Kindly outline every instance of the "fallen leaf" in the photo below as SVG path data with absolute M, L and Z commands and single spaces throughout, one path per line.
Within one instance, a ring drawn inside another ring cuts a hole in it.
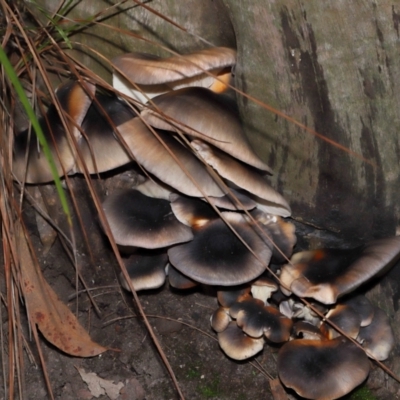
M 115 400 L 119 397 L 120 391 L 125 385 L 121 382 L 114 384 L 113 381 L 107 380 L 100 377 L 94 372 L 87 372 L 82 368 L 76 367 L 82 379 L 88 386 L 89 390 L 93 396 L 97 398 L 102 395 L 107 395 L 111 400 Z
M 92 341 L 89 335 L 66 305 L 60 300 L 45 279 L 36 261 L 31 254 L 22 226 L 16 224 L 16 240 L 21 270 L 23 291 L 26 305 L 31 322 L 37 324 L 39 329 L 46 339 L 61 350 L 73 356 L 88 357 L 95 356 L 107 350 L 107 349 Z

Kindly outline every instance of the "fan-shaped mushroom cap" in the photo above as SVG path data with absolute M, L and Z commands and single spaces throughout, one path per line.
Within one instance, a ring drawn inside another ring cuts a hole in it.
M 241 214 L 230 212 L 223 212 L 224 219 L 229 222 L 241 237 L 250 247 L 258 257 L 254 256 L 224 222 L 220 219 L 211 220 L 194 231 L 194 239 L 189 243 L 172 247 L 168 251 L 170 262 L 180 271 L 194 280 L 204 284 L 227 286 L 237 285 L 251 281 L 262 273 L 271 256 L 271 250 L 254 231 L 254 227 Z
M 202 88 L 184 88 L 156 97 L 151 100 L 161 112 L 172 120 L 167 120 L 151 108 L 144 109 L 141 115 L 149 124 L 157 128 L 174 131 L 178 128 L 190 136 L 199 138 L 211 144 L 243 162 L 261 170 L 271 172 L 270 168 L 254 153 L 240 123 L 236 106 L 224 97 Z
M 360 330 L 361 318 L 359 314 L 355 310 L 348 306 L 343 304 L 338 304 L 327 313 L 325 317 L 331 322 L 337 326 L 349 336 L 354 339 L 357 337 Z M 328 339 L 333 339 L 342 335 L 327 322 L 322 322 L 320 329 Z
M 78 143 L 79 149 L 87 169 L 90 174 L 104 172 L 121 166 L 133 161 L 123 144 L 115 133 L 115 128 L 132 119 L 136 116 L 135 112 L 128 106 L 128 104 L 115 96 L 97 94 L 82 124 L 82 129 L 84 133 L 80 138 Z M 78 156 L 77 163 L 73 172 L 83 172 Z
M 199 140 L 193 140 L 191 144 L 201 157 L 211 166 L 224 178 L 233 183 L 237 186 L 262 199 L 270 203 L 276 212 L 275 214 L 285 217 L 291 216 L 291 210 L 287 200 L 274 189 L 270 185 L 262 175 L 258 171 L 251 167 L 236 160 L 227 154 Z
M 168 261 L 167 253 L 162 253 L 140 252 L 132 255 L 125 261 L 125 265 L 133 286 L 136 291 L 152 289 L 156 289 L 160 287 L 164 284 L 166 276 L 165 271 L 165 267 Z M 121 271 L 119 275 L 120 282 L 123 288 L 130 291 L 130 289 Z
M 170 198 L 172 211 L 173 211 L 177 219 L 182 223 L 188 226 L 197 228 L 202 226 L 211 220 L 219 219 L 219 216 L 211 206 L 205 202 L 199 199 L 195 198 L 186 197 L 175 194 L 171 194 Z
M 231 74 L 226 68 L 235 64 L 236 60 L 236 51 L 230 48 L 218 47 L 202 50 L 186 55 L 163 58 L 148 54 L 136 53 L 124 54 L 115 58 L 112 62 L 116 70 L 113 75 L 113 86 L 118 90 L 144 103 L 150 98 L 173 89 L 189 86 L 201 86 L 209 88 L 214 91 L 218 92 L 226 90 L 226 83 L 229 83 Z M 208 71 L 218 76 L 224 83 L 205 73 L 204 71 Z M 136 83 L 139 87 L 140 91 L 135 88 L 129 81 Z M 120 71 L 125 75 L 123 76 L 118 72 Z M 141 92 L 146 92 L 146 96 Z
M 271 297 L 272 293 L 278 290 L 278 285 L 275 281 L 268 277 L 266 273 L 264 273 L 253 282 L 251 286 L 251 291 L 253 298 L 261 300 L 265 304 L 267 303 L 269 298 Z
M 231 321 L 226 329 L 218 334 L 218 341 L 221 348 L 225 353 L 229 357 L 236 360 L 244 360 L 249 358 L 253 356 L 262 350 L 264 345 L 264 341 L 263 337 L 259 338 L 252 338 L 246 335 L 237 325 L 235 321 Z
M 254 209 L 256 207 L 256 203 L 249 197 L 243 193 L 233 189 L 229 189 L 230 193 L 224 196 L 220 197 L 215 197 L 209 196 L 207 201 L 212 204 L 219 208 L 235 211 L 248 210 Z
M 336 399 L 348 393 L 364 381 L 369 373 L 369 361 L 363 350 L 344 338 L 338 338 L 327 341 L 298 339 L 285 343 L 280 350 L 278 356 L 278 371 L 280 379 L 285 386 L 293 389 L 301 396 L 308 399 L 329 400 Z
M 103 209 L 114 237 L 117 244 L 124 246 L 129 246 L 145 248 L 160 248 L 187 241 L 192 239 L 193 235 L 190 228 L 180 223 L 175 217 L 172 212 L 168 201 L 148 197 L 135 190 L 124 190 L 108 196 L 103 204 Z
M 212 329 L 218 333 L 224 331 L 228 326 L 231 321 L 231 318 L 230 318 L 228 309 L 223 307 L 219 307 L 211 316 L 210 318 L 210 322 Z
M 232 305 L 229 310 L 229 313 L 232 318 L 236 319 L 237 325 L 243 329 L 243 332 L 252 337 L 259 337 L 263 335 L 273 342 L 280 343 L 289 340 L 293 322 L 273 307 L 269 306 L 265 306 L 264 302 L 257 299 L 251 298 L 243 300 Z
M 391 350 L 393 349 L 395 342 L 394 335 L 387 316 L 384 311 L 375 306 L 374 315 L 371 323 L 367 326 L 361 328 L 356 341 L 360 342 L 365 350 L 376 359 L 382 361 L 387 359 Z
M 169 201 L 170 196 L 173 192 L 173 189 L 164 184 L 160 182 L 157 182 L 153 179 L 148 179 L 134 188 L 148 197 L 150 197 L 167 200 Z
M 280 277 L 282 284 L 286 286 L 299 297 L 311 297 L 325 304 L 334 304 L 337 298 L 354 290 L 380 272 L 385 270 L 392 265 L 398 259 L 400 252 L 400 237 L 391 237 L 371 242 L 364 246 L 355 249 L 347 250 L 328 249 L 303 252 L 295 254 L 291 260 L 292 265 L 287 264 L 283 267 Z
M 361 320 L 360 325 L 361 327 L 368 326 L 372 321 L 374 314 L 375 308 L 368 299 L 368 298 L 363 295 L 358 295 L 356 296 L 352 296 L 348 298 L 342 300 L 341 303 L 350 307 L 360 316 Z
M 170 264 L 168 266 L 168 277 L 170 286 L 176 289 L 184 289 L 182 290 L 190 289 L 199 285 L 199 283 L 191 279 L 183 274 L 175 268 Z
M 251 297 L 250 295 L 251 289 L 250 285 L 242 285 L 237 287 L 232 287 L 220 288 L 217 292 L 217 296 L 219 304 L 223 307 L 229 308 L 235 303 Z
M 14 148 L 13 171 L 19 181 L 23 181 L 25 178 L 27 183 L 43 183 L 53 181 L 53 177 L 47 159 L 42 150 L 38 152 L 38 143 L 33 128 L 29 139 L 29 130 L 27 129 L 16 136 L 14 144 Z M 58 175 L 62 176 L 64 172 L 68 173 L 73 168 L 75 161 L 75 152 L 67 136 L 62 121 L 55 105 L 51 104 L 47 112 L 45 118 L 41 118 L 39 122 L 55 163 Z M 77 82 L 68 82 L 60 87 L 56 92 L 56 96 L 60 104 L 61 109 L 71 118 L 66 117 L 66 122 L 70 129 L 72 134 L 78 139 L 80 135 L 79 129 L 75 126 L 80 126 L 92 101 L 90 95 L 94 95 L 95 86 L 86 83 L 84 88 Z M 28 162 L 25 169 L 25 159 L 26 151 L 28 154 Z M 85 91 L 88 90 L 89 94 Z
M 203 197 L 204 193 L 211 196 L 219 197 L 224 195 L 224 193 L 209 174 L 203 164 L 194 155 L 172 136 L 163 132 L 158 131 L 157 133 L 169 150 L 174 154 L 175 159 L 158 139 L 145 125 L 138 117 L 118 126 L 118 130 L 136 159 L 146 170 L 154 175 L 163 182 L 184 194 L 196 197 Z M 187 171 L 193 180 L 182 170 L 182 165 Z M 200 189 L 193 183 L 194 180 L 200 188 Z

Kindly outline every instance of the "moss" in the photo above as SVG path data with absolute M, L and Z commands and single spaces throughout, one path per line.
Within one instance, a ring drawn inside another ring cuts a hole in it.
M 202 398 L 208 398 L 206 399 L 220 397 L 220 391 L 219 384 L 220 386 L 220 381 L 219 377 L 214 377 L 214 378 L 211 382 L 200 385 L 196 388 L 200 395 L 201 394 Z
M 345 397 L 344 400 L 378 400 L 378 398 L 365 386 L 363 386 L 359 388 L 354 390 L 351 394 Z

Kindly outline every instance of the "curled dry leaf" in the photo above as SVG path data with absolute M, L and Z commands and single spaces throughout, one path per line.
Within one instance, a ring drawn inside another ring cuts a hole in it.
M 107 349 L 92 341 L 88 334 L 65 304 L 61 302 L 55 293 L 44 278 L 41 272 L 31 254 L 21 225 L 16 226 L 16 236 L 18 253 L 20 258 L 20 266 L 22 278 L 22 283 L 25 300 L 30 320 L 32 324 L 37 324 L 39 329 L 48 341 L 64 352 L 73 356 L 88 357 L 95 356 L 107 350 Z

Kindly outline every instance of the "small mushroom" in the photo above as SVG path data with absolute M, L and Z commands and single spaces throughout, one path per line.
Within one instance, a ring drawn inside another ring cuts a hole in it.
M 251 297 L 250 294 L 251 290 L 250 285 L 246 284 L 247 285 L 242 285 L 235 287 L 221 287 L 217 292 L 217 298 L 220 305 L 225 308 L 229 308 L 235 303 Z
M 355 339 L 358 335 L 360 330 L 361 318 L 359 314 L 355 310 L 349 306 L 344 304 L 338 304 L 328 312 L 325 316 L 326 319 L 333 323 L 339 328 L 347 335 Z M 320 329 L 328 339 L 333 339 L 342 335 L 327 322 L 322 322 Z
M 175 131 L 179 129 L 191 137 L 198 138 L 211 144 L 239 160 L 258 169 L 271 173 L 271 169 L 256 155 L 243 131 L 236 105 L 230 99 L 206 89 L 193 87 L 170 92 L 152 99 L 156 109 L 150 108 L 144 109 L 141 114 L 144 120 L 156 128 Z M 164 115 L 158 114 L 159 109 Z M 165 116 L 170 118 L 165 121 Z
M 283 267 L 280 277 L 282 285 L 288 288 L 299 297 L 311 297 L 325 304 L 332 304 L 336 302 L 337 298 L 351 292 L 378 274 L 383 272 L 393 265 L 400 255 L 400 237 L 390 237 L 371 242 L 364 246 L 349 250 L 325 249 L 297 253 L 292 257 L 291 262 Z
M 241 214 L 230 212 L 222 212 L 224 220 L 218 219 L 210 220 L 201 226 L 197 226 L 194 230 L 194 239 L 188 243 L 169 248 L 168 253 L 171 264 L 180 271 L 194 280 L 203 284 L 229 286 L 242 284 L 253 280 L 264 271 L 271 255 L 271 250 L 254 231 L 254 228 Z M 226 220 L 230 224 L 253 251 L 255 256 L 250 251 L 225 223 Z
M 229 315 L 228 309 L 223 307 L 219 307 L 210 317 L 210 321 L 212 329 L 218 333 L 223 332 L 228 326 L 231 321 L 231 319 Z
M 279 343 L 289 340 L 290 336 L 290 332 L 293 324 L 291 320 L 286 317 L 273 307 L 267 306 L 260 300 L 252 298 L 245 299 L 232 305 L 229 310 L 229 313 L 232 318 L 236 319 L 237 325 L 243 329 L 243 332 L 250 336 L 255 338 L 260 337 L 263 335 L 272 342 Z
M 115 69 L 113 76 L 113 87 L 144 104 L 147 99 L 174 89 L 190 86 L 199 86 L 206 87 L 214 91 L 219 92 L 226 90 L 231 77 L 230 67 L 236 63 L 236 50 L 224 47 L 215 47 L 209 49 L 201 50 L 190 54 L 165 58 L 158 57 L 154 55 L 142 53 L 134 53 L 124 54 L 113 59 L 112 62 Z M 206 73 L 205 70 L 218 77 L 218 80 Z M 132 83 L 137 84 L 136 88 Z
M 272 293 L 278 290 L 278 284 L 270 278 L 264 273 L 253 282 L 251 286 L 251 291 L 253 298 L 261 300 L 264 304 L 268 304 L 268 299 L 271 297 Z
M 249 358 L 260 352 L 263 348 L 264 344 L 264 340 L 263 337 L 259 338 L 253 338 L 246 335 L 237 325 L 235 321 L 231 321 L 226 329 L 218 334 L 218 341 L 221 348 L 225 353 L 229 357 L 236 360 L 244 360 Z
M 154 289 L 161 287 L 164 283 L 166 278 L 165 269 L 168 259 L 166 253 L 153 253 L 140 251 L 132 255 L 125 261 L 125 265 L 133 286 L 136 291 Z M 131 291 L 121 271 L 119 278 L 123 288 L 129 291 Z
M 298 339 L 285 343 L 280 350 L 278 356 L 278 371 L 280 379 L 285 386 L 292 389 L 299 395 L 307 399 L 326 400 L 336 399 L 343 396 L 351 391 L 365 380 L 369 373 L 369 361 L 363 350 L 343 337 L 331 340 L 314 340 Z
M 199 283 L 191 279 L 183 274 L 175 268 L 170 264 L 168 266 L 168 277 L 170 286 L 176 289 L 184 290 L 193 288 L 199 285 Z
M 323 340 L 324 336 L 318 327 L 311 323 L 306 321 L 296 321 L 293 325 L 292 329 L 295 337 L 304 339 L 309 340 Z
M 235 185 L 260 198 L 270 203 L 273 210 L 274 214 L 286 217 L 291 216 L 291 210 L 287 200 L 275 190 L 270 185 L 260 173 L 260 172 L 249 166 L 238 161 L 227 154 L 210 145 L 199 140 L 193 140 L 191 144 L 201 157 L 224 178 Z
M 191 240 L 193 235 L 190 228 L 180 223 L 175 217 L 172 212 L 168 201 L 148 197 L 135 190 L 123 190 L 107 197 L 103 204 L 103 209 L 114 237 L 117 244 L 124 246 L 128 246 L 152 249 L 164 247 Z
M 362 327 L 368 326 L 372 321 L 374 314 L 375 307 L 371 303 L 366 296 L 362 295 L 355 296 L 351 296 L 342 300 L 341 303 L 350 307 L 361 317 L 360 325 Z
M 391 350 L 393 349 L 395 342 L 393 331 L 390 325 L 389 320 L 385 312 L 377 307 L 374 307 L 374 316 L 371 323 L 367 326 L 361 328 L 358 336 L 357 341 L 361 343 L 363 347 L 367 352 L 367 354 L 372 356 L 375 359 L 382 361 L 387 359 Z

